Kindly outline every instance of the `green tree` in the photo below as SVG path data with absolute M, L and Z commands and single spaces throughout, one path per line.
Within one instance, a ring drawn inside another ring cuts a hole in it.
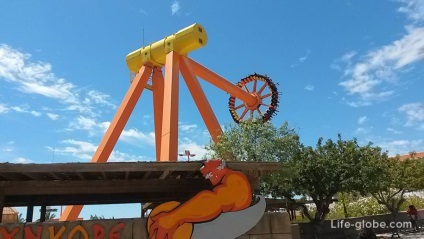
M 373 165 L 374 161 L 385 156 L 379 147 L 374 147 L 371 142 L 365 146 L 360 146 L 356 139 L 350 140 L 343 140 L 339 134 L 336 142 L 330 139 L 324 143 L 322 138 L 319 139 L 315 148 L 309 147 L 301 147 L 300 153 L 296 155 L 290 163 L 295 165 L 291 167 L 292 171 L 291 184 L 298 194 L 310 196 L 315 205 L 314 214 L 310 213 L 308 207 L 302 206 L 304 215 L 314 224 L 316 239 L 324 220 L 330 211 L 329 206 L 334 202 L 336 193 L 347 193 L 357 191 L 364 191 L 363 185 L 370 180 L 375 180 L 377 170 Z
M 93 215 L 90 215 L 90 219 L 88 220 L 101 220 L 105 219 L 105 217 L 101 215 L 102 216 L 98 216 L 97 214 Z
M 26 221 L 27 220 L 23 217 L 22 213 L 19 213 L 18 216 L 18 223 L 25 223 Z
M 376 165 L 379 169 L 379 177 L 368 184 L 369 188 L 367 191 L 376 199 L 378 203 L 385 206 L 393 216 L 396 221 L 396 219 L 401 207 L 406 200 L 405 193 L 411 192 L 423 189 L 423 173 L 422 168 L 424 167 L 422 159 L 409 159 L 401 161 L 398 156 L 395 158 L 388 158 L 378 161 Z
M 262 161 L 287 162 L 299 148 L 299 138 L 296 132 L 292 129 L 288 128 L 287 122 L 277 128 L 271 122 L 263 123 L 261 119 L 254 119 L 238 125 L 231 124 L 224 127 L 224 133 L 219 138 L 219 143 L 212 142 L 205 147 L 208 151 L 208 157 L 216 157 L 231 161 Z
M 219 143 L 211 142 L 206 148 L 210 157 L 236 161 L 270 161 L 286 163 L 299 151 L 300 147 L 299 137 L 295 130 L 288 127 L 287 121 L 278 128 L 270 123 L 263 123 L 261 119 L 254 119 L 238 125 L 232 124 L 224 127 L 224 132 L 219 138 Z M 264 195 L 270 195 L 275 198 L 289 199 L 291 205 L 295 205 L 296 201 L 293 198 L 295 194 L 287 175 L 291 175 L 290 163 L 281 168 L 281 171 L 266 175 L 261 178 L 261 193 Z
M 319 139 L 316 148 L 306 147 L 300 143 L 298 134 L 285 123 L 278 128 L 269 123 L 264 124 L 260 121 L 255 120 L 237 126 L 231 125 L 225 129 L 217 144 L 212 143 L 206 147 L 209 151 L 211 157 L 219 157 L 227 160 L 250 161 L 274 161 L 283 162 L 283 167 L 277 172 L 261 178 L 261 194 L 270 195 L 275 198 L 284 198 L 296 207 L 301 207 L 305 216 L 316 226 L 316 234 L 318 234 L 321 226 L 329 211 L 329 207 L 337 193 L 342 192 L 364 191 L 364 183 L 378 176 L 376 169 L 372 162 L 385 156 L 378 147 L 374 147 L 371 143 L 363 147 L 359 146 L 356 139 L 350 140 L 342 140 L 340 134 L 337 141 L 328 140 L 324 143 L 322 138 Z M 315 205 L 314 213 L 302 202 L 294 200 L 294 195 L 302 195 L 310 197 Z

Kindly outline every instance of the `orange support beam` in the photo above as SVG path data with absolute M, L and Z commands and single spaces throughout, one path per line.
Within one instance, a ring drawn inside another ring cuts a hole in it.
M 187 58 L 182 55 L 180 65 L 182 75 L 193 98 L 199 111 L 214 142 L 217 143 L 218 141 L 218 136 L 223 132 L 220 125 L 199 83 Z
M 160 156 L 161 151 L 162 129 L 163 102 L 164 92 L 164 80 L 161 69 L 162 68 L 156 67 L 153 70 L 152 82 L 153 100 L 154 117 L 155 137 L 156 157 L 156 161 L 160 161 L 161 157 Z
M 160 161 L 177 161 L 178 153 L 178 115 L 179 93 L 179 65 L 180 55 L 176 52 L 172 51 L 166 55 L 165 75 L 164 88 L 163 114 L 162 129 L 160 150 Z
M 152 71 L 152 68 L 148 66 L 143 66 L 135 77 L 117 111 L 108 129 L 102 139 L 93 157 L 92 158 L 91 162 L 95 163 L 99 162 L 106 162 L 112 152 L 114 147 L 128 120 L 144 88 L 147 83 Z M 81 204 L 77 206 L 67 206 L 64 211 L 59 221 L 76 220 L 83 207 Z
M 228 93 L 232 96 L 237 98 L 245 102 L 250 106 L 257 104 L 258 99 L 254 96 L 238 87 L 238 86 L 231 83 L 222 77 L 210 70 L 193 60 L 187 57 L 186 56 L 187 61 L 192 65 L 193 71 L 197 76 L 214 85 L 215 86 Z

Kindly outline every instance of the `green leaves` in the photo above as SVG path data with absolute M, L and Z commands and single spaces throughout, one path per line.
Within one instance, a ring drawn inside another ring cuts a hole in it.
M 206 148 L 209 152 L 209 157 L 217 157 L 232 161 L 278 161 L 283 162 L 289 160 L 294 151 L 298 150 L 299 146 L 299 137 L 293 130 L 288 128 L 287 123 L 278 128 L 270 123 L 263 123 L 261 119 L 254 119 L 238 125 L 232 124 L 224 128 L 224 134 L 219 137 L 219 143 L 215 143 L 211 142 Z

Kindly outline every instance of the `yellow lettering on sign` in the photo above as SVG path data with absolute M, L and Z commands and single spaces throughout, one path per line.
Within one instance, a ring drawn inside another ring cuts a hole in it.
M 61 236 L 66 229 L 66 227 L 64 226 L 61 227 L 57 234 L 55 234 L 54 226 L 50 226 L 48 229 L 49 231 L 50 239 L 60 239 Z
M 88 235 L 86 231 L 81 225 L 77 225 L 69 234 L 68 239 L 72 239 L 74 235 L 77 231 L 81 232 L 84 237 L 84 239 L 89 239 L 88 236 Z

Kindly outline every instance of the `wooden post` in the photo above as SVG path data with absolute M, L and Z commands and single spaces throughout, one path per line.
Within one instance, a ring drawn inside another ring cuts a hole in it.
M 33 220 L 33 214 L 34 206 L 32 203 L 28 205 L 27 208 L 26 222 L 29 223 L 27 222 L 32 222 Z
M 41 207 L 40 214 L 40 222 L 44 222 L 46 219 L 46 205 L 42 205 Z
M 3 210 L 5 202 L 5 194 L 3 190 L 0 190 L 0 223 L 2 222 Z

